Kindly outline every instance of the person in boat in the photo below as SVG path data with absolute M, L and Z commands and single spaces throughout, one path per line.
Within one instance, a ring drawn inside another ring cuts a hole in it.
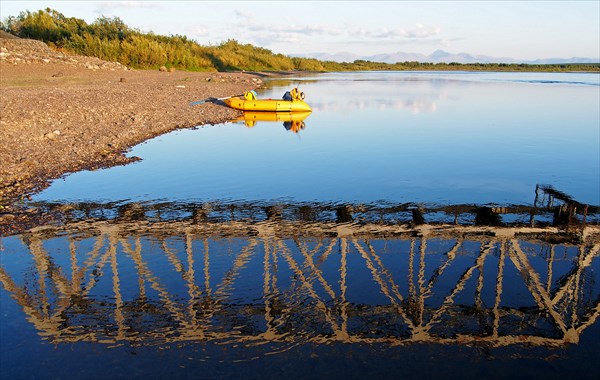
M 249 100 L 249 101 L 258 99 L 257 98 L 257 94 L 256 91 L 253 90 L 246 92 L 245 91 L 244 96 L 245 100 Z
M 286 101 L 301 100 L 305 99 L 304 98 L 304 93 L 299 91 L 297 88 L 293 88 L 292 90 L 288 91 L 285 92 L 282 99 Z

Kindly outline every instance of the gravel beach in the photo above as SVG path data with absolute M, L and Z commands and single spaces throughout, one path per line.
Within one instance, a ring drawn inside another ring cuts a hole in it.
M 123 155 L 129 148 L 150 138 L 177 129 L 224 122 L 239 116 L 239 111 L 212 102 L 190 107 L 190 102 L 211 97 L 217 98 L 234 95 L 259 87 L 262 82 L 258 75 L 245 73 L 198 73 L 162 70 L 131 70 L 118 63 L 103 61 L 93 57 L 76 56 L 55 51 L 40 41 L 0 38 L 0 88 L 1 92 L 0 145 L 0 205 L 5 210 L 19 200 L 48 186 L 51 181 L 71 172 L 123 164 L 131 161 Z
M 118 63 L 103 61 L 97 58 L 78 56 L 56 51 L 39 41 L 12 38 L 1 32 L 0 44 L 0 236 L 7 236 L 53 220 L 54 216 L 45 214 L 23 202 L 32 194 L 49 186 L 52 181 L 69 173 L 126 164 L 137 159 L 124 156 L 131 147 L 156 136 L 178 129 L 225 122 L 240 116 L 240 112 L 213 101 L 191 107 L 189 102 L 210 98 L 219 98 L 238 94 L 257 88 L 262 84 L 261 75 L 254 73 L 203 73 L 166 70 L 132 70 Z

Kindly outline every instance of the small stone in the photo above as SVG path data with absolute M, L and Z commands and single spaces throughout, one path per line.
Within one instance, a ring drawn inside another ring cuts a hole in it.
M 16 218 L 15 215 L 11 214 L 6 214 L 1 216 L 0 217 L 0 221 L 4 222 L 8 222 L 12 221 Z
M 59 130 L 55 130 L 55 131 L 45 134 L 44 137 L 50 140 L 54 140 L 55 139 L 60 135 L 60 131 Z
M 119 81 L 121 82 L 125 82 L 128 80 L 126 78 L 122 77 L 121 77 Z
M 166 70 L 168 69 L 164 66 L 161 66 L 159 69 L 159 71 L 164 72 L 168 71 Z

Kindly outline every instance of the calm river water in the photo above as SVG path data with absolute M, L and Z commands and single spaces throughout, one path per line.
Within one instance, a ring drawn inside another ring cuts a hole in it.
M 3 378 L 386 378 L 597 378 L 600 374 L 600 244 L 598 231 L 600 195 L 600 75 L 580 73 L 358 72 L 307 75 L 269 80 L 258 96 L 279 98 L 294 85 L 304 92 L 314 112 L 304 115 L 248 115 L 230 123 L 171 132 L 135 147 L 129 152 L 143 160 L 126 166 L 69 175 L 34 197 L 30 204 L 55 216 L 54 222 L 18 235 L 0 237 L 0 354 Z
M 141 201 L 238 200 L 261 201 L 375 202 L 476 203 L 532 203 L 536 183 L 552 185 L 582 202 L 600 204 L 599 165 L 599 116 L 600 87 L 598 74 L 424 73 L 378 72 L 374 73 L 326 74 L 273 83 L 270 90 L 260 92 L 260 97 L 280 98 L 287 89 L 298 83 L 314 111 L 304 120 L 305 126 L 298 134 L 286 130 L 282 123 L 257 122 L 251 129 L 242 124 L 230 124 L 171 133 L 136 147 L 131 153 L 144 159 L 137 164 L 103 171 L 78 173 L 56 183 L 37 198 L 41 200 L 92 201 L 103 200 Z

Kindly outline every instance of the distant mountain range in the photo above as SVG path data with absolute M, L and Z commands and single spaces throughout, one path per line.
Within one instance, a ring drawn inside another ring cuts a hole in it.
M 460 63 L 504 63 L 517 64 L 521 63 L 532 64 L 555 64 L 578 63 L 598 63 L 600 59 L 589 58 L 585 57 L 557 58 L 553 58 L 530 60 L 522 60 L 506 57 L 495 57 L 483 55 L 474 55 L 467 53 L 450 53 L 443 50 L 437 50 L 428 56 L 420 53 L 398 52 L 387 54 L 379 54 L 368 56 L 360 56 L 350 52 L 328 53 L 318 53 L 295 55 L 293 56 L 308 58 L 314 58 L 324 61 L 347 62 L 353 62 L 356 60 L 364 60 L 374 62 L 393 63 L 410 61 L 440 63 L 449 63 L 453 62 Z

